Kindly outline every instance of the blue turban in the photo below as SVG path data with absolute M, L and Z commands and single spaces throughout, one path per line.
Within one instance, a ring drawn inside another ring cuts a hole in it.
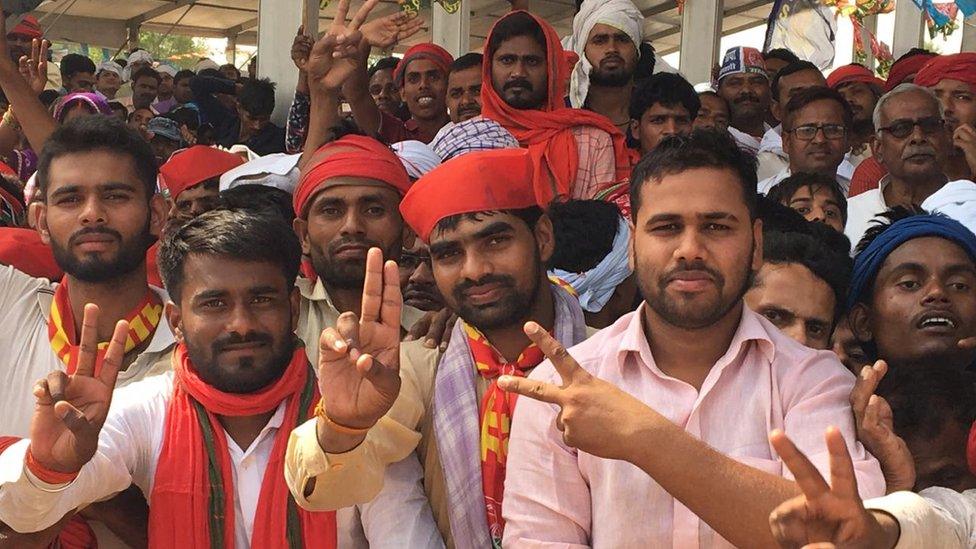
M 859 301 L 863 292 L 868 288 L 887 257 L 896 249 L 907 241 L 923 237 L 939 237 L 953 242 L 963 248 L 972 260 L 976 263 L 976 235 L 959 222 L 943 215 L 931 214 L 922 214 L 908 217 L 895 222 L 878 235 L 855 259 L 847 303 L 848 311 Z

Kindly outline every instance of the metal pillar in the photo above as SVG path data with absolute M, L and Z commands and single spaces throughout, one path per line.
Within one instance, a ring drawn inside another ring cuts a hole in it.
M 433 42 L 443 47 L 455 57 L 468 53 L 470 49 L 470 0 L 462 0 L 460 7 L 454 14 L 447 13 L 440 4 L 432 2 L 432 25 L 431 30 Z
M 912 48 L 921 46 L 923 42 L 924 22 L 921 12 L 912 0 L 896 0 L 895 9 L 894 38 L 893 36 L 892 53 L 895 59 L 906 53 Z
M 722 17 L 724 0 L 688 0 L 685 4 L 682 17 L 679 66 L 679 71 L 693 84 L 711 81 L 711 69 L 717 62 L 720 54 L 719 47 L 722 30 Z
M 283 127 L 293 98 L 299 72 L 290 58 L 290 45 L 300 25 L 305 24 L 307 33 L 312 36 L 318 36 L 318 26 L 319 4 L 318 0 L 285 1 L 277 0 L 259 0 L 257 44 L 259 53 L 257 70 L 259 78 L 267 78 L 276 83 L 276 102 L 272 120 Z

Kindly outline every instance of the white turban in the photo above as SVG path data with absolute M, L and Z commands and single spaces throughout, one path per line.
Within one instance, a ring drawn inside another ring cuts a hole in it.
M 613 295 L 618 285 L 628 278 L 632 272 L 629 266 L 628 257 L 630 234 L 630 228 L 628 222 L 620 216 L 616 234 L 613 241 L 611 251 L 591 270 L 581 273 L 570 272 L 559 269 L 550 270 L 548 274 L 558 277 L 573 287 L 579 295 L 579 301 L 582 308 L 586 311 L 595 313 L 601 311 Z
M 413 140 L 409 140 L 395 143 L 391 147 L 400 160 L 407 172 L 409 177 L 414 180 L 418 179 L 441 164 L 441 159 L 429 146 L 419 141 Z
M 301 154 L 289 155 L 278 153 L 255 158 L 221 175 L 219 187 L 221 192 L 241 185 L 256 184 L 273 187 L 292 193 L 298 184 L 299 176 L 298 162 Z
M 606 24 L 626 33 L 638 50 L 643 40 L 643 26 L 644 16 L 631 0 L 584 0 L 573 21 L 573 32 L 569 46 L 579 57 L 579 61 L 574 68 L 571 75 L 570 101 L 573 107 L 581 108 L 585 102 L 589 86 L 589 76 L 593 66 L 585 56 L 585 47 L 592 28 L 597 24 Z
M 161 74 L 166 74 L 174 78 L 178 71 L 176 68 L 169 64 L 165 63 L 161 63 L 156 67 L 156 71 Z
M 122 76 L 125 81 L 131 80 L 131 68 L 133 63 L 140 62 L 144 62 L 151 66 L 154 61 L 152 56 L 147 50 L 138 50 L 131 53 L 127 59 L 127 65 L 124 67 Z

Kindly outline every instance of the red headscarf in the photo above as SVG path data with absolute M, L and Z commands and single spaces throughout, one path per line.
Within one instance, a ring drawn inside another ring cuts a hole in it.
M 42 241 L 39 233 L 33 229 L 2 227 L 0 231 L 0 264 L 10 265 L 27 274 L 34 277 L 46 278 L 53 281 L 59 281 L 63 276 L 63 271 L 55 261 L 52 249 Z
M 401 214 L 407 223 L 424 242 L 429 242 L 429 236 L 437 222 L 449 216 L 457 214 L 484 211 L 519 209 L 538 205 L 532 182 L 535 169 L 530 151 L 523 149 L 498 149 L 486 151 L 478 151 L 459 156 L 435 168 L 420 178 L 405 196 L 400 206 Z
M 885 86 L 885 92 L 892 90 L 895 87 L 915 75 L 931 58 L 937 55 L 929 52 L 924 52 L 902 58 L 897 61 L 891 66 Z
M 932 57 L 916 74 L 914 84 L 925 87 L 935 87 L 941 80 L 948 79 L 955 80 L 967 83 L 976 87 L 976 52 L 964 52 L 957 54 Z
M 407 50 L 394 69 L 393 78 L 402 86 L 405 71 L 409 63 L 417 59 L 427 59 L 434 63 L 447 75 L 454 60 L 453 56 L 442 47 L 432 43 L 422 43 L 413 46 Z
M 8 32 L 7 36 L 16 35 L 24 36 L 31 39 L 40 38 L 43 36 L 43 32 L 38 20 L 34 17 L 30 15 L 26 15 L 18 25 Z
M 872 85 L 876 85 L 880 89 L 884 88 L 885 82 L 874 75 L 873 71 L 862 65 L 853 63 L 836 69 L 827 77 L 827 83 L 828 87 L 835 89 L 844 84 L 857 82 Z
M 296 215 L 303 217 L 305 207 L 316 193 L 325 186 L 329 179 L 337 177 L 361 177 L 380 181 L 389 185 L 402 195 L 406 193 L 411 184 L 409 177 L 400 160 L 389 147 L 372 138 L 356 135 L 347 135 L 337 140 L 326 144 L 315 152 L 310 162 L 302 168 L 300 181 L 293 194 L 293 204 Z
M 241 165 L 245 162 L 241 156 L 204 145 L 197 145 L 175 153 L 160 169 L 160 177 L 164 186 L 168 189 L 171 198 L 175 199 L 184 191 L 208 180 L 219 176 L 232 169 Z
M 623 134 L 605 117 L 590 111 L 566 107 L 564 98 L 569 71 L 563 49 L 555 30 L 545 21 L 528 12 L 519 10 L 508 14 L 496 22 L 485 43 L 490 43 L 492 35 L 500 22 L 515 15 L 531 17 L 540 27 L 545 35 L 548 73 L 548 97 L 541 109 L 516 109 L 508 105 L 494 89 L 492 82 L 492 51 L 486 51 L 483 66 L 482 115 L 498 122 L 515 136 L 523 147 L 528 149 L 535 166 L 533 179 L 539 204 L 548 204 L 554 197 L 569 197 L 578 169 L 578 146 L 572 132 L 574 126 L 592 126 L 607 132 L 612 138 L 615 155 L 615 181 L 606 181 L 607 186 L 627 180 L 632 166 L 631 157 Z

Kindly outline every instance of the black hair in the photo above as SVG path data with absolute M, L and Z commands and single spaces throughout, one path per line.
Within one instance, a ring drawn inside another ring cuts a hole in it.
M 641 42 L 638 46 L 639 57 L 635 66 L 634 75 L 635 82 L 639 82 L 644 79 L 648 78 L 654 74 L 654 70 L 656 63 L 656 51 L 650 43 L 646 42 Z
M 267 116 L 271 115 L 275 107 L 275 84 L 268 78 L 262 79 L 249 79 L 243 85 L 237 97 L 241 108 L 248 113 L 255 116 Z
M 193 71 L 186 69 L 182 69 L 177 72 L 174 76 L 174 86 L 184 79 L 192 78 L 197 75 Z
M 109 109 L 114 112 L 124 112 L 127 121 L 129 112 L 127 107 L 123 104 L 117 101 L 112 101 L 108 102 Z
M 382 58 L 369 68 L 367 72 L 368 79 L 370 79 L 378 72 L 382 70 L 387 70 L 394 71 L 399 62 L 399 58 L 391 57 Z
M 63 57 L 60 63 L 60 73 L 62 79 L 65 83 L 76 74 L 88 72 L 93 74 L 97 71 L 94 62 L 86 56 L 74 53 L 69 53 Z
M 845 310 L 846 298 L 853 267 L 853 262 L 848 252 L 830 244 L 830 239 L 835 237 L 826 232 L 837 234 L 835 230 L 818 223 L 804 222 L 803 232 L 764 230 L 763 244 L 764 263 L 777 264 L 798 264 L 804 266 L 830 287 L 834 295 L 834 323 L 840 318 Z
M 904 438 L 931 440 L 940 435 L 949 422 L 956 422 L 967 434 L 976 417 L 976 380 L 973 373 L 937 365 L 930 368 L 892 368 L 878 385 L 877 394 L 886 399 L 892 410 L 894 431 L 897 436 Z
M 794 210 L 774 200 L 769 195 L 765 196 L 759 195 L 757 202 L 757 218 L 763 221 L 763 231 L 798 232 L 805 232 L 808 223 L 804 217 Z
M 704 96 L 708 96 L 716 98 L 720 100 L 725 106 L 727 113 L 731 113 L 731 106 L 728 100 L 727 100 L 715 91 L 711 90 L 703 90 L 705 91 L 698 92 L 699 102 L 700 104 L 701 102 L 700 98 Z
M 201 69 L 197 75 L 198 76 L 211 77 L 226 80 L 219 72 L 217 69 L 211 68 Z
M 483 63 L 484 56 L 480 53 L 472 52 L 463 55 L 454 60 L 450 68 L 450 72 L 460 71 L 472 68 L 481 68 Z
M 60 99 L 60 95 L 58 90 L 52 89 L 46 89 L 39 94 L 38 98 L 44 106 L 44 107 L 49 109 L 54 103 Z
M 550 205 L 548 213 L 553 225 L 555 244 L 553 255 L 549 262 L 549 268 L 564 270 L 570 272 L 584 272 L 596 267 L 612 250 L 613 242 L 619 226 L 620 212 L 614 204 L 599 200 L 570 200 L 563 202 L 556 202 Z
M 666 107 L 684 106 L 692 120 L 697 116 L 701 103 L 699 98 L 692 85 L 679 74 L 661 72 L 653 75 L 638 83 L 632 95 L 629 109 L 630 119 L 635 120 L 640 120 L 644 113 L 656 104 L 660 104 Z
M 192 254 L 219 256 L 247 261 L 272 263 L 280 268 L 285 279 L 287 287 L 292 288 L 297 277 L 301 258 L 301 246 L 291 226 L 277 215 L 245 209 L 234 210 L 220 208 L 207 212 L 181 224 L 172 225 L 166 232 L 159 250 L 158 261 L 161 276 L 170 295 L 178 303 L 181 296 L 185 261 Z
M 892 65 L 896 64 L 904 60 L 904 59 L 918 55 L 936 56 L 937 54 L 923 48 L 917 47 L 913 47 L 893 62 Z
M 784 48 L 774 48 L 763 54 L 764 60 L 775 59 L 787 62 L 789 64 L 800 62 L 800 58 L 795 53 L 788 49 Z
M 779 84 L 783 77 L 807 70 L 815 71 L 819 74 L 822 74 L 819 68 L 811 62 L 798 60 L 787 65 L 777 72 L 773 78 L 770 85 L 773 100 L 779 103 Z
M 148 142 L 135 130 L 129 127 L 115 116 L 94 115 L 76 118 L 56 128 L 44 145 L 39 158 L 37 170 L 37 184 L 41 200 L 45 200 L 49 184 L 49 172 L 52 162 L 59 157 L 70 154 L 105 150 L 116 154 L 129 156 L 132 160 L 135 170 L 145 189 L 147 202 L 156 192 L 158 171 L 154 154 Z
M 854 255 L 855 257 L 866 249 L 877 237 L 888 229 L 894 223 L 903 219 L 916 215 L 927 215 L 928 212 L 919 207 L 914 205 L 909 207 L 900 206 L 896 206 L 885 211 L 877 215 L 872 220 L 861 239 L 856 245 Z M 861 295 L 865 298 L 871 293 L 869 286 Z
M 842 223 L 846 225 L 848 215 L 847 200 L 836 178 L 825 174 L 797 172 L 782 180 L 770 189 L 767 196 L 772 200 L 787 206 L 795 193 L 801 188 L 809 187 L 812 194 L 822 187 L 830 191 L 841 212 Z
M 754 220 L 757 214 L 757 188 L 756 161 L 755 157 L 741 150 L 728 132 L 718 132 L 703 130 L 694 130 L 687 136 L 672 136 L 665 139 L 652 151 L 645 155 L 633 169 L 630 180 L 630 197 L 632 217 L 636 221 L 641 202 L 641 190 L 649 179 L 659 179 L 666 175 L 678 174 L 692 169 L 705 168 L 727 169 L 735 173 L 742 187 L 742 198 Z
M 799 111 L 810 104 L 817 101 L 826 100 L 834 101 L 841 107 L 843 123 L 846 128 L 849 132 L 853 125 L 853 112 L 849 104 L 838 91 L 824 86 L 815 86 L 817 87 L 806 88 L 799 91 L 789 99 L 785 106 L 784 114 L 782 122 L 784 132 L 792 129 L 792 120 Z
M 434 230 L 440 232 L 452 230 L 456 229 L 462 220 L 481 221 L 484 217 L 503 213 L 512 215 L 518 218 L 526 224 L 530 230 L 534 230 L 538 221 L 544 213 L 540 207 L 536 206 L 532 206 L 527 208 L 507 210 L 494 210 L 464 213 L 447 216 L 436 223 Z
M 266 185 L 254 184 L 242 184 L 220 192 L 221 199 L 225 207 L 231 209 L 244 209 L 262 211 L 279 216 L 290 225 L 295 217 L 292 202 L 292 195 L 284 190 Z
M 236 73 L 238 79 L 239 78 L 241 77 L 241 72 L 234 64 L 228 63 L 227 64 L 221 65 L 218 70 L 231 69 Z
M 148 66 L 140 69 L 133 74 L 131 78 L 131 81 L 133 85 L 141 78 L 149 77 L 154 79 L 158 85 L 161 81 L 161 77 L 159 73 L 154 69 Z
M 501 18 L 494 26 L 485 53 L 490 59 L 501 44 L 515 37 L 527 36 L 536 41 L 543 50 L 547 50 L 547 43 L 543 29 L 532 16 L 525 12 L 520 11 L 511 13 Z
M 199 112 L 194 109 L 186 107 L 180 107 L 171 111 L 164 116 L 176 122 L 181 125 L 185 125 L 190 131 L 196 132 L 200 125 L 200 119 Z

